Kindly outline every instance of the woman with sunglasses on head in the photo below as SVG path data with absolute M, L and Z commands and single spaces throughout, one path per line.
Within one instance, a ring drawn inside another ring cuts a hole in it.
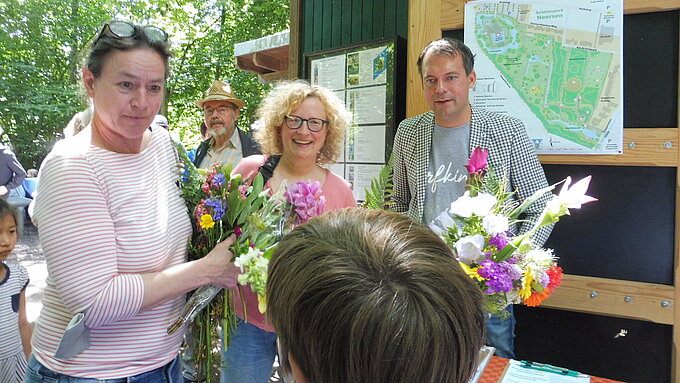
M 254 136 L 264 154 L 245 157 L 232 173 L 251 179 L 259 172 L 266 179 L 266 186 L 275 192 L 289 184 L 300 181 L 318 181 L 326 201 L 324 210 L 329 211 L 357 205 L 349 183 L 323 166 L 335 162 L 340 155 L 346 130 L 350 121 L 350 116 L 342 103 L 332 91 L 321 87 L 314 87 L 303 81 L 281 83 L 273 88 L 260 105 L 258 112 L 261 124 Z M 229 347 L 223 351 L 221 383 L 265 383 L 269 380 L 276 351 L 276 335 L 270 322 L 259 312 L 257 297 L 250 288 L 240 288 L 246 301 L 247 323 L 243 320 L 244 316 L 242 305 L 235 305 L 235 310 L 239 318 L 236 328 L 231 335 Z
M 168 133 L 165 129 L 150 126 L 161 105 L 169 70 L 168 59 L 171 55 L 166 33 L 159 28 L 116 21 L 105 25 L 93 43 L 82 73 L 84 87 L 93 105 L 92 122 L 81 133 L 58 143 L 42 164 L 41 177 L 33 218 L 38 228 L 49 272 L 42 310 L 34 331 L 32 356 L 27 367 L 25 382 L 95 382 L 102 379 L 108 382 L 181 382 L 177 357 L 183 334 L 166 335 L 166 328 L 179 314 L 185 301 L 184 293 L 203 285 L 211 284 L 232 288 L 239 270 L 233 266 L 228 248 L 233 239 L 223 242 L 201 260 L 186 263 L 187 241 L 191 234 L 191 225 L 177 185 L 177 156 Z

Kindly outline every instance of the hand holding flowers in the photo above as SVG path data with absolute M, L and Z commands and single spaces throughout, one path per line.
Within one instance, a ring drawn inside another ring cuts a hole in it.
M 235 235 L 231 235 L 219 243 L 203 258 L 199 261 L 203 262 L 206 273 L 210 278 L 211 284 L 222 288 L 229 289 L 236 287 L 238 282 L 239 270 L 232 261 L 234 254 L 230 251 L 237 238 Z
M 184 200 L 188 208 L 194 230 L 189 246 L 189 260 L 197 260 L 213 266 L 216 273 L 213 285 L 203 286 L 193 293 L 184 307 L 179 318 L 168 327 L 167 332 L 172 333 L 178 330 L 185 324 L 193 322 L 194 343 L 193 347 L 198 370 L 205 371 L 211 368 L 213 340 L 217 339 L 216 330 L 222 326 L 225 346 L 229 344 L 228 336 L 236 321 L 231 291 L 222 289 L 249 285 L 252 290 L 258 294 L 259 308 L 262 313 L 266 308 L 265 293 L 268 261 L 283 233 L 304 222 L 311 217 L 322 213 L 325 201 L 318 182 L 309 183 L 299 182 L 288 186 L 285 193 L 270 194 L 270 190 L 264 188 L 263 177 L 259 173 L 251 180 L 245 180 L 239 175 L 231 176 L 231 166 L 215 166 L 208 172 L 195 168 L 180 150 L 180 157 L 184 163 L 181 187 Z

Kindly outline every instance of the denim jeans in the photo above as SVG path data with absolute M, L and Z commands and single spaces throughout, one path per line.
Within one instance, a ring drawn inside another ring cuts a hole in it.
M 39 363 L 34 356 L 31 356 L 28 363 L 24 383 L 182 383 L 182 378 L 180 368 L 179 356 L 166 365 L 147 372 L 124 378 L 108 379 L 102 380 L 86 378 L 73 377 L 55 372 Z
M 486 321 L 486 337 L 485 341 L 488 346 L 492 346 L 496 348 L 495 355 L 498 356 L 511 359 L 515 357 L 514 350 L 514 340 L 515 321 L 513 305 L 509 305 L 506 309 L 509 313 L 509 317 L 504 319 L 496 315 L 490 316 Z
M 229 347 L 225 350 L 223 344 L 222 367 L 220 383 L 267 383 L 272 373 L 273 364 L 277 351 L 276 334 L 259 328 L 238 318 L 236 327 L 231 334 Z

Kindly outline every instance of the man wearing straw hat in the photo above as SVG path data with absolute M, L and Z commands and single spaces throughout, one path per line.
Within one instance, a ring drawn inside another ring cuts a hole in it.
M 223 81 L 215 80 L 207 91 L 205 98 L 195 101 L 196 105 L 203 110 L 208 131 L 211 137 L 201 143 L 197 149 L 193 164 L 201 168 L 209 168 L 213 163 L 230 164 L 237 165 L 241 159 L 250 155 L 260 153 L 256 143 L 245 133 L 236 127 L 236 122 L 244 105 L 243 101 L 236 98 L 229 84 Z
M 195 101 L 196 105 L 203 110 L 207 132 L 210 136 L 200 144 L 196 150 L 192 163 L 199 168 L 209 168 L 216 163 L 237 165 L 242 158 L 255 154 L 260 154 L 259 148 L 250 136 L 236 127 L 236 122 L 245 103 L 241 100 L 236 98 L 229 84 L 223 81 L 215 80 L 207 91 L 205 98 Z M 197 376 L 194 364 L 193 350 L 191 346 L 193 342 L 193 332 L 189 329 L 184 336 L 188 345 L 182 356 L 182 368 L 185 382 L 196 382 L 205 379 Z

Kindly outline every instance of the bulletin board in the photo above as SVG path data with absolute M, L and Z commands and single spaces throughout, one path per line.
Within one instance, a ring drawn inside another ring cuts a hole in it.
M 377 176 L 392 151 L 393 139 L 398 123 L 405 117 L 405 84 L 403 80 L 405 75 L 404 40 L 398 37 L 376 41 L 306 55 L 305 73 L 311 84 L 329 88 L 341 99 L 352 116 L 352 125 L 344 140 L 342 154 L 337 162 L 328 166 L 335 173 L 342 176 L 352 184 L 355 196 L 358 201 L 364 201 L 364 190 L 370 188 L 370 181 Z

